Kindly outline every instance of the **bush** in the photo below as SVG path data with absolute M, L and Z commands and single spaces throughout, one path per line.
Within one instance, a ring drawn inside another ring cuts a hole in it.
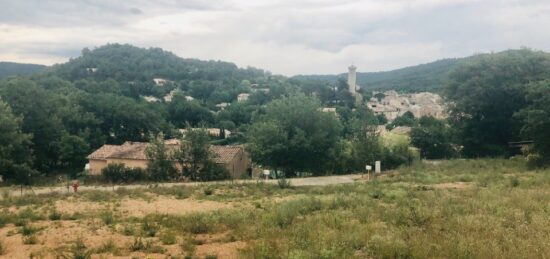
M 140 168 L 128 168 L 121 164 L 109 164 L 107 167 L 103 168 L 102 173 L 103 179 L 112 183 L 130 183 L 138 181 L 143 181 L 149 179 L 148 175 L 146 171 Z
M 160 241 L 165 245 L 172 245 L 176 243 L 177 241 L 176 237 L 173 232 L 169 231 L 170 232 L 163 233 L 160 237 Z
M 290 188 L 291 186 L 291 181 L 284 177 L 283 178 L 279 178 L 277 181 L 279 188 L 284 189 Z
M 212 162 L 207 162 L 202 170 L 201 169 L 200 176 L 200 180 L 205 181 L 212 181 L 229 179 L 230 175 L 227 169 L 220 165 Z
M 49 218 L 50 220 L 55 221 L 60 220 L 62 215 L 56 210 L 54 210 L 50 213 Z
M 36 244 L 38 243 L 38 239 L 35 235 L 31 235 L 29 236 L 24 236 L 23 239 L 23 244 L 31 245 Z
M 4 255 L 6 252 L 6 247 L 3 241 L 1 239 L 0 242 L 0 255 Z

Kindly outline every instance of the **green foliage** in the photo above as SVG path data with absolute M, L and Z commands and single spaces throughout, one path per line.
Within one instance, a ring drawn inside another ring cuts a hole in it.
M 148 161 L 147 169 L 152 180 L 159 181 L 174 179 L 177 175 L 177 171 L 174 165 L 171 155 L 165 144 L 164 139 L 164 135 L 161 133 L 155 137 L 151 135 L 149 143 L 145 151 Z
M 417 121 L 414 116 L 409 110 L 402 115 L 396 118 L 389 124 L 385 127 L 389 130 L 391 130 L 398 126 L 403 126 L 412 127 L 416 126 L 418 122 Z
M 424 158 L 431 159 L 453 158 L 457 156 L 457 152 L 453 146 L 452 141 L 452 131 L 449 126 L 443 121 L 438 120 L 432 117 L 423 117 L 419 119 L 419 126 L 412 128 L 410 135 L 411 139 L 411 144 L 421 150 L 421 154 Z
M 148 180 L 149 177 L 146 171 L 140 168 L 127 168 L 122 164 L 110 163 L 106 167 L 102 169 L 102 175 L 105 180 L 114 184 L 129 183 Z
M 9 62 L 0 62 L 0 78 L 5 77 L 19 75 L 28 75 L 43 71 L 47 68 L 43 65 L 33 64 L 28 64 Z
M 529 104 L 525 98 L 530 83 L 550 78 L 550 54 L 523 49 L 491 54 L 480 55 L 461 65 L 452 72 L 449 83 L 446 89 L 446 94 L 452 104 L 450 108 L 452 122 L 459 132 L 464 154 L 469 157 L 488 156 L 500 156 L 509 155 L 508 142 L 521 140 L 520 131 L 522 122 L 513 116 Z
M 208 133 L 205 128 L 193 129 L 189 126 L 185 136 L 180 142 L 180 146 L 173 156 L 175 161 L 177 161 L 182 169 L 182 174 L 193 180 L 197 180 L 202 179 L 202 174 L 198 174 L 210 161 L 212 154 L 209 142 L 210 139 Z
M 262 165 L 277 169 L 283 169 L 287 175 L 300 171 L 310 171 L 316 174 L 324 173 L 327 169 L 327 165 L 333 157 L 334 146 L 338 142 L 341 130 L 341 126 L 338 120 L 334 115 L 321 112 L 319 103 L 315 98 L 307 97 L 302 94 L 297 94 L 282 98 L 269 103 L 266 108 L 265 114 L 258 117 L 251 127 L 248 134 L 249 142 L 248 148 L 254 161 L 258 161 Z
M 282 177 L 278 179 L 277 180 L 278 187 L 282 189 L 291 188 L 291 184 L 290 180 L 285 177 Z
M 6 180 L 13 180 L 17 183 L 24 184 L 30 183 L 29 174 L 34 174 L 35 173 L 32 169 L 32 156 L 30 151 L 31 139 L 31 135 L 23 133 L 21 127 L 22 119 L 14 115 L 10 107 L 0 99 L 0 175 Z
M 6 254 L 7 250 L 7 247 L 3 241 L 4 240 L 0 240 L 0 255 L 2 255 Z
M 525 150 L 528 156 L 530 164 L 534 166 L 548 166 L 550 163 L 550 135 L 547 133 L 550 132 L 550 79 L 530 84 L 528 92 L 526 97 L 529 105 L 516 114 L 516 118 L 520 119 L 523 123 L 521 131 L 521 136 L 526 139 L 535 141 L 532 147 L 527 147 Z

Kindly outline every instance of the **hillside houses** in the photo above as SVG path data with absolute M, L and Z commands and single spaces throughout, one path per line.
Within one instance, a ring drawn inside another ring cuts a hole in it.
M 441 119 L 446 117 L 445 107 L 442 98 L 437 94 L 425 92 L 410 94 L 399 94 L 393 90 L 382 93 L 382 98 L 373 97 L 367 102 L 367 106 L 377 115 L 384 114 L 389 122 L 409 111 L 417 118 L 425 116 L 429 116 Z M 372 95 L 380 95 L 380 93 L 375 93 Z

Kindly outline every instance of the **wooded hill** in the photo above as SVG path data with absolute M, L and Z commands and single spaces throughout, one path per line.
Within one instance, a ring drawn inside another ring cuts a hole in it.
M 42 71 L 44 71 L 47 67 L 43 65 L 32 64 L 28 64 L 9 62 L 0 62 L 0 78 L 6 77 L 9 76 L 24 75 L 28 75 Z
M 393 90 L 404 92 L 408 92 L 437 91 L 443 88 L 448 77 L 449 72 L 456 67 L 461 62 L 472 57 L 467 58 L 447 59 L 439 60 L 434 62 L 383 72 L 357 72 L 357 84 L 363 89 L 370 91 L 376 90 L 380 91 Z M 334 83 L 340 78 L 347 78 L 347 73 L 335 75 L 300 75 L 293 77 L 299 79 L 306 79 L 324 81 Z M 348 68 L 342 68 L 343 71 Z

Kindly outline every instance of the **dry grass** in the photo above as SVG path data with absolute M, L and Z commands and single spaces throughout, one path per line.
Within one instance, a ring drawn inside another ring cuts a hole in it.
M 523 162 L 503 160 L 443 161 L 435 165 L 423 164 L 397 170 L 394 174 L 375 181 L 320 187 L 294 187 L 281 189 L 275 185 L 251 184 L 217 185 L 177 188 L 148 188 L 110 192 L 93 192 L 76 195 L 57 194 L 21 197 L 5 197 L 0 206 L 0 250 L 5 256 L 15 258 L 37 257 L 106 258 L 111 256 L 164 258 L 207 257 L 230 258 L 471 258 L 550 258 L 550 171 L 527 171 Z

